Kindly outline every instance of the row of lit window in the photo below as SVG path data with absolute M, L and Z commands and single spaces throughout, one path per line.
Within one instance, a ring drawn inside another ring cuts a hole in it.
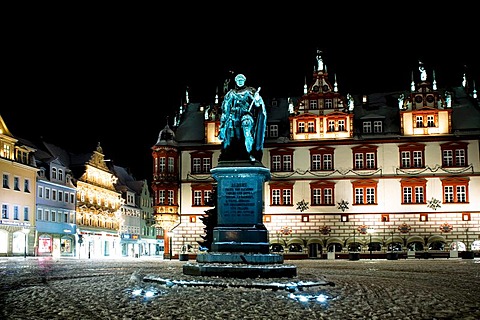
M 62 202 L 75 204 L 75 194 L 60 190 L 53 189 L 42 186 L 38 186 L 38 190 L 37 195 L 38 198 L 43 198 L 47 200 L 57 201 Z
M 344 213 L 343 212 L 340 216 L 340 221 L 343 222 L 349 222 L 349 216 L 351 215 Z M 428 220 L 428 213 L 420 213 L 419 220 L 419 221 L 423 222 L 427 222 Z M 390 215 L 388 214 L 381 214 L 380 222 L 389 222 L 390 220 Z M 462 221 L 470 221 L 471 217 L 470 213 L 466 212 L 462 214 Z M 301 217 L 301 222 L 310 222 L 310 215 L 308 214 L 302 214 Z M 263 215 L 263 221 L 264 223 L 268 223 L 272 222 L 272 216 L 270 215 Z M 196 221 L 196 217 L 195 215 L 191 215 L 190 217 L 189 215 L 189 222 L 191 223 L 195 223 Z
M 46 209 L 38 208 L 37 211 L 36 221 L 49 221 L 53 222 L 70 223 L 75 223 L 75 219 L 74 214 L 73 212 L 63 211 L 58 211 Z
M 88 191 L 86 192 L 82 190 L 82 191 L 78 192 L 79 196 L 81 202 L 86 202 L 87 198 L 90 204 L 94 204 L 95 202 L 100 206 L 104 205 L 106 207 L 110 207 L 115 210 L 115 204 L 119 199 L 107 196 L 106 195 L 104 199 L 100 194 L 93 192 Z M 88 194 L 88 196 L 85 195 Z
M 408 144 L 399 146 L 400 168 L 404 169 L 425 167 L 425 145 L 417 144 Z M 448 143 L 441 145 L 442 159 L 442 167 L 463 167 L 468 164 L 466 143 L 452 145 Z M 377 146 L 361 146 L 352 148 L 353 154 L 353 168 L 356 170 L 373 170 L 377 169 Z M 335 170 L 334 165 L 334 153 L 335 149 L 330 147 L 323 148 L 314 148 L 310 150 L 310 167 L 312 171 L 330 171 Z M 271 172 L 283 172 L 294 171 L 293 159 L 294 149 L 286 148 L 280 149 L 270 150 Z M 191 159 L 192 163 L 192 173 L 210 173 L 212 166 L 212 153 L 205 152 L 203 156 L 197 153 L 197 157 Z
M 2 184 L 4 189 L 10 189 L 10 175 L 6 173 L 3 173 L 3 180 Z M 21 191 L 20 186 L 20 177 L 15 176 L 14 178 L 13 176 L 13 190 L 17 191 Z M 23 191 L 29 193 L 30 191 L 30 179 L 25 178 L 24 180 L 23 187 Z
M 156 189 L 155 194 L 156 203 L 159 204 L 174 205 L 175 203 L 175 190 L 157 190 Z
M 154 158 L 154 169 L 156 173 L 165 173 L 163 172 L 174 173 L 175 171 L 175 158 L 173 157 L 157 157 L 159 158 Z
M 340 222 L 349 222 L 350 215 L 343 212 L 340 216 Z M 424 222 L 425 222 L 429 221 L 428 217 L 429 219 L 428 213 L 420 213 L 419 217 L 419 221 Z M 469 212 L 465 212 L 463 213 L 462 214 L 462 221 L 470 221 L 471 219 L 471 215 Z M 390 214 L 381 214 L 380 221 L 383 222 L 389 222 L 390 220 Z M 310 215 L 308 214 L 302 214 L 301 217 L 301 222 L 310 222 Z M 270 215 L 264 215 L 263 218 L 263 222 L 268 223 L 272 222 L 272 216 Z M 196 221 L 191 221 L 193 219 L 189 219 L 191 223 Z
M 104 217 L 92 216 L 83 215 L 80 221 L 82 225 L 87 226 L 97 227 L 110 229 L 114 229 L 118 228 L 118 223 L 113 221 L 109 219 L 105 219 Z
M 468 178 L 448 178 L 442 179 L 443 191 L 443 203 L 468 203 Z M 401 179 L 402 204 L 426 204 L 426 179 Z M 310 183 L 310 203 L 315 206 L 321 205 L 326 206 L 331 206 L 335 205 L 335 182 L 322 181 Z M 377 204 L 377 182 L 374 180 L 360 180 L 352 182 L 354 192 L 353 196 L 355 205 L 373 205 Z M 272 182 L 270 185 L 270 206 L 293 206 L 293 183 Z M 192 206 L 208 206 L 211 196 L 212 189 L 204 186 L 200 188 L 193 186 L 192 191 L 193 196 L 192 201 Z
M 13 220 L 20 220 L 20 207 L 17 205 L 13 205 L 13 211 L 11 217 L 9 212 L 10 208 L 8 204 L 3 203 L 2 206 L 2 219 L 9 219 L 13 218 Z M 30 211 L 28 206 L 23 207 L 23 220 L 28 222 L 29 218 L 29 213 Z

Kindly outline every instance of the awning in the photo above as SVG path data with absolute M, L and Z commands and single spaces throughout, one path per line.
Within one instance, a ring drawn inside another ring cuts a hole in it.
M 353 236 L 349 238 L 346 241 L 346 245 L 348 245 L 355 242 L 356 243 L 360 244 L 364 244 L 364 240 L 363 237 L 357 237 L 356 235 L 355 239 Z
M 444 237 L 439 235 L 436 235 L 429 237 L 427 241 L 428 244 L 435 242 L 439 242 L 446 243 L 446 241 Z
M 272 239 L 270 239 L 269 243 L 272 244 L 279 244 L 283 246 L 285 245 L 284 241 L 280 239 L 276 238 Z
M 402 237 L 398 236 L 393 236 L 393 242 L 395 243 L 399 243 L 403 245 L 404 241 Z M 387 238 L 386 236 L 385 243 L 388 244 L 392 243 L 392 236 L 388 236 Z
M 327 247 L 330 244 L 339 244 L 343 246 L 343 240 L 339 238 L 335 237 L 331 237 L 333 238 L 329 238 L 326 243 Z
M 298 238 L 294 238 L 290 239 L 287 243 L 287 246 L 290 246 L 292 244 L 299 244 L 303 246 L 304 243 L 302 239 Z
M 424 238 L 419 236 L 412 236 L 407 239 L 407 244 L 415 242 L 418 242 L 422 244 L 423 246 L 424 242 Z
M 312 238 L 308 240 L 307 245 L 313 244 L 317 243 L 315 244 L 319 244 L 323 245 L 323 243 L 322 239 L 316 238 Z
M 372 235 L 371 242 L 374 243 L 383 243 L 383 239 L 380 237 L 373 237 Z M 370 239 L 368 236 L 365 240 L 366 243 L 370 243 Z

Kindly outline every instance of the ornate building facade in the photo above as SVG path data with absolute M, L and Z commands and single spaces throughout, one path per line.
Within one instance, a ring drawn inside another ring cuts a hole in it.
M 2 184 L 0 190 L 0 203 L 1 209 L 0 232 L 0 256 L 23 255 L 28 255 L 33 254 L 34 248 L 36 192 L 35 187 L 36 183 L 37 169 L 34 156 L 35 149 L 19 141 L 8 129 L 3 119 L 0 114 L 0 172 L 2 176 Z
M 264 222 L 269 231 L 271 250 L 322 258 L 326 253 L 356 251 L 373 253 L 422 251 L 443 252 L 480 249 L 480 108 L 475 86 L 466 80 L 457 87 L 438 89 L 433 70 L 429 78 L 422 62 L 404 91 L 360 95 L 342 94 L 336 80 L 337 75 L 330 76 L 319 52 L 312 79 L 304 84 L 303 96 L 265 99 L 268 113 L 265 145 L 262 162 L 271 172 L 272 178 L 266 185 L 264 197 Z M 173 254 L 181 253 L 187 244 L 196 250 L 205 228 L 199 217 L 205 215 L 215 182 L 209 171 L 218 164 L 220 145 L 218 137 L 220 96 L 210 105 L 188 102 L 182 105 L 167 139 L 160 140 L 154 147 L 154 189 L 173 192 L 173 201 L 168 208 L 165 198 L 157 195 L 154 201 L 155 215 L 169 221 Z M 163 179 L 167 148 L 174 164 L 171 179 Z

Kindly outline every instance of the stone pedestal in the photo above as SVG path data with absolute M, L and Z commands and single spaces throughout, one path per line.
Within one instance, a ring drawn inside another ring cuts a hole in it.
M 184 264 L 183 269 L 184 274 L 202 276 L 216 276 L 246 278 L 266 277 L 276 278 L 296 276 L 296 266 L 283 264 L 283 255 L 269 253 L 269 240 L 268 231 L 263 223 L 264 184 L 271 179 L 270 171 L 257 161 L 253 162 L 240 160 L 234 161 L 220 161 L 218 166 L 210 171 L 217 182 L 217 225 L 213 230 L 213 240 L 210 252 L 197 255 L 196 264 Z
M 218 223 L 213 232 L 212 252 L 221 252 L 269 253 L 269 245 L 268 232 L 263 223 L 263 203 L 264 183 L 271 178 L 269 170 L 262 165 L 258 161 L 253 164 L 248 161 L 230 161 L 226 162 L 222 162 L 215 168 L 211 170 L 212 175 L 217 182 L 217 197 Z

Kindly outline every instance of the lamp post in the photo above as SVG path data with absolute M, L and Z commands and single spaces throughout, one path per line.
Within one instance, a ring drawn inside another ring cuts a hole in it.
M 173 231 L 170 231 L 166 234 L 168 234 L 169 240 L 169 259 L 172 260 L 172 245 Z
M 27 256 L 28 237 L 28 233 L 29 235 L 30 230 L 29 228 L 25 228 L 21 231 L 24 233 L 24 256 L 25 260 Z
M 376 230 L 372 228 L 368 228 L 367 231 L 367 232 L 369 235 L 369 247 L 370 255 L 370 259 L 372 259 L 372 235 L 375 231 Z

